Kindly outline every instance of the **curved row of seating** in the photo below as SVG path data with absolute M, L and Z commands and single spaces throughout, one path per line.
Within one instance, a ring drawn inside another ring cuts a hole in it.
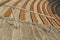
M 25 20 L 25 11 L 24 10 L 20 10 L 19 19 L 24 20 Z M 22 8 L 24 8 L 25 9 L 27 4 L 29 1 L 30 0 L 25 0 L 27 1 L 23 4 Z
M 60 16 L 53 14 L 58 12 L 56 12 L 56 8 L 59 3 L 59 2 L 52 0 L 50 0 L 50 2 L 47 0 L 40 0 L 39 1 L 37 4 L 36 8 L 34 8 L 35 3 L 39 0 L 37 0 L 33 0 L 33 1 L 30 6 L 30 11 L 33 11 L 33 12 L 30 12 L 31 21 L 35 23 L 38 23 L 38 20 L 36 15 L 40 16 L 39 17 L 39 20 L 40 18 L 43 23 L 44 24 L 48 25 L 49 24 L 56 27 L 59 26 L 60 26 L 60 20 L 59 22 L 60 18 L 59 20 L 60 17 L 58 17 Z M 28 13 L 26 15 L 26 10 L 20 10 L 19 17 L 19 18 L 21 21 L 26 20 L 26 16 Z M 10 6 L 7 11 L 4 13 L 4 17 L 10 17 L 10 16 L 12 12 L 12 10 Z M 30 3 L 28 2 L 32 0 L 26 0 L 24 4 L 23 4 L 21 8 L 26 9 L 26 8 L 28 5 L 26 4 Z M 15 7 L 18 5 L 19 2 L 20 4 L 21 0 L 20 0 L 16 1 L 16 2 L 11 5 Z M 37 13 L 33 13 L 35 9 L 36 10 L 37 10 L 38 13 L 36 14 Z M 47 17 L 50 16 L 51 18 Z M 53 8 L 54 11 L 52 11 Z M 55 5 L 55 3 L 56 3 L 56 4 Z M 42 15 L 41 16 L 41 14 L 42 14 Z M 52 17 L 53 17 L 54 18 L 52 18 Z
M 37 24 L 38 21 L 35 15 L 36 14 L 31 12 L 30 14 L 31 16 L 32 21 L 36 22 Z M 33 11 L 34 11 L 34 2 L 35 4 L 36 0 L 34 0 L 30 7 L 30 10 Z
M 54 2 L 50 4 L 48 4 L 47 9 L 48 9 L 48 11 L 50 11 L 50 14 L 53 14 L 51 16 L 53 16 L 55 21 L 56 21 L 57 24 L 60 26 L 60 23 L 53 12 L 53 13 L 51 8 L 54 8 L 52 5 Z M 56 2 L 56 1 L 55 1 Z M 49 6 L 50 5 L 50 6 Z M 49 7 L 50 7 L 50 8 Z M 50 9 L 50 10 L 49 9 Z M 50 10 L 51 10 L 51 11 Z
M 9 9 L 5 12 L 4 17 L 9 17 L 11 15 L 12 11 L 12 9 L 11 8 L 7 8 Z M 11 5 L 16 6 L 17 6 L 17 4 L 22 0 L 19 0 Z
M 37 10 L 39 14 L 43 14 L 42 11 L 41 7 L 42 7 L 44 0 L 42 3 L 42 0 L 37 4 Z M 45 16 L 41 16 L 39 15 L 44 24 L 48 24 L 48 23 Z
M 46 16 L 47 15 L 50 16 L 51 13 L 49 14 L 48 10 L 46 11 L 47 8 L 46 8 L 47 6 L 46 6 L 47 1 L 44 3 L 45 5 L 43 5 L 43 10 Z M 54 26 L 58 26 L 58 24 L 55 22 L 55 20 L 48 18 L 49 22 Z M 53 15 L 52 16 L 53 16 Z M 52 20 L 53 20 L 53 21 Z M 52 23 L 53 22 L 53 23 Z
M 51 10 L 53 10 L 48 6 L 48 8 L 46 8 L 47 7 L 46 5 L 48 5 L 46 4 L 47 2 L 47 0 L 42 4 L 42 8 L 41 8 L 45 15 L 49 16 L 54 17 L 54 19 L 51 19 L 47 17 L 45 20 L 47 19 L 49 21 L 47 24 L 49 23 L 52 24 L 53 26 L 60 26 L 60 22 L 56 19 L 55 15 L 53 13 Z M 47 10 L 47 9 L 49 9 Z M 48 11 L 50 11 L 48 12 Z M 49 12 L 51 12 L 49 13 Z M 51 6 L 51 5 L 50 5 Z M 46 22 L 45 23 L 46 23 Z

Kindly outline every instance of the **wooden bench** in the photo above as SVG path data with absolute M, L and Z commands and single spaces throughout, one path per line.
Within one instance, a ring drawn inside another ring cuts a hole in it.
M 55 15 L 54 15 L 52 11 L 51 6 L 49 3 L 47 9 L 51 17 L 52 16 L 53 16 L 55 21 L 58 25 L 60 25 L 60 21 L 59 23 L 58 20 Z
M 44 2 L 44 5 L 42 6 L 43 7 L 44 14 L 48 16 L 50 16 L 47 10 L 46 10 L 46 6 L 48 5 L 46 3 L 47 3 L 47 1 Z M 49 18 L 47 17 L 48 20 L 50 24 L 52 24 L 53 26 L 58 26 L 58 24 L 55 22 L 55 20 L 52 19 L 52 18 Z M 52 22 L 54 22 L 52 23 Z M 53 21 L 52 21 L 53 20 Z
M 30 12 L 32 22 L 38 23 L 37 17 L 36 17 L 35 13 Z M 36 0 L 34 0 L 30 7 L 30 10 L 33 11 L 34 11 L 34 2 L 35 4 Z
M 37 10 L 39 14 L 43 14 L 41 11 L 42 8 L 40 8 L 42 4 L 43 5 L 42 3 L 41 5 L 42 0 L 38 3 L 37 8 Z M 49 23 L 46 18 L 47 17 L 39 15 L 41 19 L 44 24 L 48 24 Z
M 25 20 L 25 11 L 24 10 L 20 10 L 19 19 L 21 20 Z M 23 4 L 22 8 L 25 9 L 27 4 L 29 1 L 30 0 L 28 0 Z

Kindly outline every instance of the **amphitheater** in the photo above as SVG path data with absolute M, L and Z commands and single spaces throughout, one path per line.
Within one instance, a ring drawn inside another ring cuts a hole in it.
M 0 40 L 60 40 L 60 0 L 0 0 Z

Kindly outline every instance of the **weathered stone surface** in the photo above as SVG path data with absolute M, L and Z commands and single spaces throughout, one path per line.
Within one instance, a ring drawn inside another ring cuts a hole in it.
M 3 24 L 0 24 L 0 40 L 59 40 L 60 39 L 59 36 L 60 38 L 60 33 L 53 30 L 50 32 L 46 30 L 46 27 L 44 30 L 45 25 L 44 27 L 41 25 L 35 25 L 23 23 L 20 23 L 20 27 L 18 28 L 12 28 L 14 27 L 6 23 Z

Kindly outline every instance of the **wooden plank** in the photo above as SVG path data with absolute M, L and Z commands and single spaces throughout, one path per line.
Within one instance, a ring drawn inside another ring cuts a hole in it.
M 9 17 L 11 15 L 12 9 L 10 8 L 9 7 L 5 13 L 4 12 L 4 17 Z
M 37 17 L 36 17 L 34 13 L 31 12 L 30 16 L 31 14 L 31 18 L 32 22 L 34 22 L 38 23 Z M 32 4 L 31 5 L 30 10 L 33 11 L 34 11 L 34 3 L 37 1 L 35 0 L 34 0 Z
M 59 5 L 60 3 L 59 2 L 55 4 L 54 7 L 54 12 L 55 20 L 60 27 L 60 20 L 59 22 L 60 18 L 58 15 L 58 12 L 56 11 L 58 3 Z
M 40 4 L 42 3 L 42 0 L 38 3 L 37 9 L 39 14 L 43 14 L 41 10 L 42 8 L 40 7 L 44 4 Z M 48 24 L 48 21 L 47 21 L 45 16 L 43 16 L 39 15 L 41 19 L 44 24 Z
M 19 17 L 19 19 L 24 20 L 25 20 L 25 11 L 21 11 Z
M 46 11 L 46 3 L 47 1 L 44 2 L 44 5 L 42 6 L 43 7 L 43 10 L 45 15 L 51 16 L 49 15 L 48 11 Z M 55 19 L 54 22 L 52 21 L 53 19 L 52 18 L 48 18 L 49 23 L 51 23 L 53 26 L 58 26 L 58 24 L 55 22 Z M 53 23 L 52 22 L 53 22 Z
M 24 10 L 20 10 L 19 19 L 24 20 L 25 20 L 25 11 Z M 22 8 L 24 8 L 25 10 L 27 3 L 30 1 L 28 0 L 23 4 Z
M 37 9 L 38 3 L 42 0 L 37 0 L 34 5 L 34 12 L 36 12 L 35 15 L 38 21 L 38 24 L 43 24 L 43 23 L 40 17 L 39 16 Z

